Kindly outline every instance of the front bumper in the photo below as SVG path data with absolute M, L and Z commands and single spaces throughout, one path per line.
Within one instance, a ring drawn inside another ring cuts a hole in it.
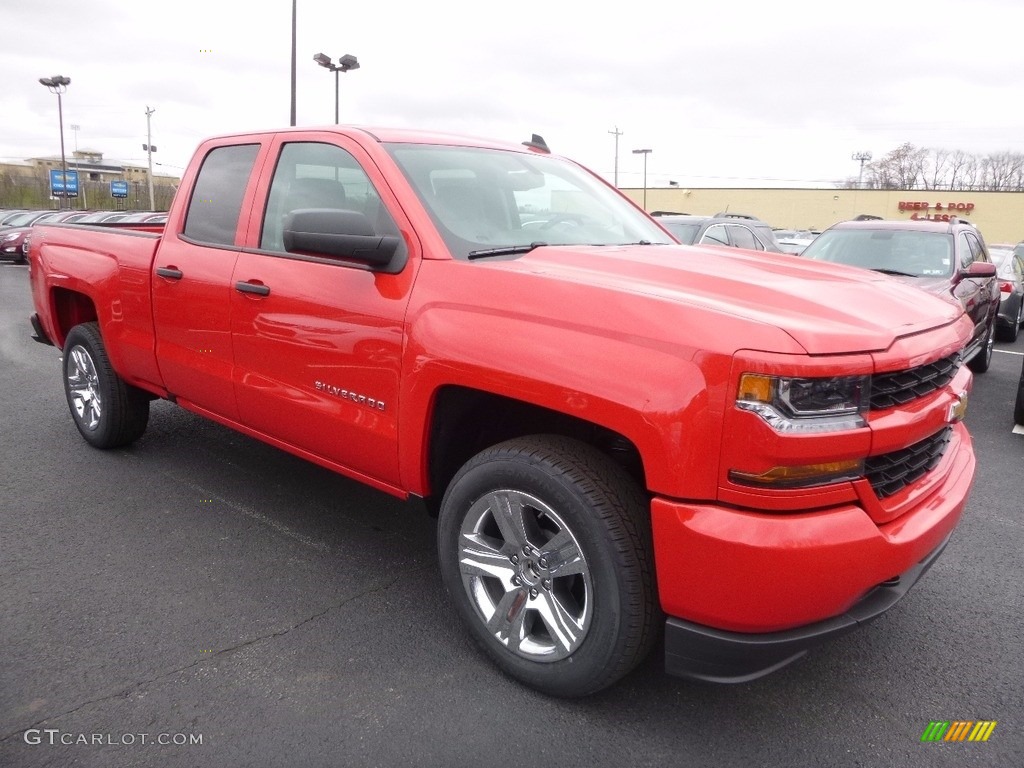
M 822 509 L 791 513 L 754 511 L 713 504 L 695 504 L 656 497 L 650 504 L 660 605 L 669 618 L 666 627 L 666 665 L 671 673 L 700 679 L 739 682 L 761 676 L 799 657 L 813 644 L 850 630 L 885 611 L 902 597 L 938 556 L 960 519 L 968 499 L 976 465 L 970 438 L 962 423 L 956 423 L 941 463 L 919 481 L 889 500 L 901 507 L 899 516 L 879 525 L 858 503 L 845 503 Z
M 665 667 L 668 674 L 718 683 L 742 683 L 767 675 L 802 657 L 811 647 L 844 634 L 880 616 L 901 599 L 938 558 L 949 540 L 948 536 L 933 552 L 907 572 L 878 586 L 842 615 L 791 630 L 762 634 L 749 634 L 717 630 L 679 619 L 668 618 L 665 629 Z

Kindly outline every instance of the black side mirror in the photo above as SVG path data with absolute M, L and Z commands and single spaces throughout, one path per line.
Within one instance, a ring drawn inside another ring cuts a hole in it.
M 339 258 L 363 263 L 384 272 L 400 272 L 406 259 L 395 257 L 399 252 L 400 238 L 392 235 L 381 235 L 375 232 L 366 216 L 360 212 L 348 210 L 311 208 L 294 210 L 286 215 L 284 221 L 283 242 L 286 251 Z

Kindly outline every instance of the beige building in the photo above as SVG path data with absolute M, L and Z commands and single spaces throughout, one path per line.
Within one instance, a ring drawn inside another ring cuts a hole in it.
M 861 214 L 871 214 L 888 219 L 933 218 L 954 215 L 967 219 L 977 226 L 988 243 L 1016 243 L 1024 240 L 1024 192 L 987 192 L 916 190 L 813 189 L 700 188 L 669 187 L 646 189 L 647 210 L 709 215 L 724 211 L 754 215 L 776 228 L 821 230 L 839 221 L 852 219 Z M 623 193 L 640 205 L 644 194 L 643 189 L 622 189 Z

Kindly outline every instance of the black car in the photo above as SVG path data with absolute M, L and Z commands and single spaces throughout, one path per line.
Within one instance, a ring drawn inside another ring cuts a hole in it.
M 960 304 L 973 320 L 976 330 L 963 356 L 971 370 L 979 374 L 987 371 L 991 362 L 1000 294 L 995 268 L 980 232 L 971 224 L 954 218 L 949 222 L 929 220 L 869 220 L 840 222 L 822 232 L 800 255 L 804 258 L 849 265 L 878 271 Z
M 1014 415 L 1015 423 L 1024 427 L 1024 362 L 1022 366 L 1021 376 L 1019 381 L 1015 404 Z
M 1017 339 L 1020 327 L 1024 322 L 1024 254 L 1018 254 L 1009 249 L 992 247 L 989 251 L 993 262 L 996 266 L 1000 293 L 1000 301 L 997 319 L 997 331 L 1002 340 L 1013 342 Z
M 712 216 L 702 216 L 656 212 L 652 216 L 681 243 L 689 245 L 704 244 L 726 246 L 778 253 L 783 252 L 768 224 L 752 216 L 741 214 L 719 213 Z

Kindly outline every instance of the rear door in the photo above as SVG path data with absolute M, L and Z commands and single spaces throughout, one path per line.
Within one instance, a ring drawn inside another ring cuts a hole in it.
M 213 141 L 199 149 L 206 152 L 195 179 L 184 178 L 182 184 L 191 184 L 192 196 L 180 220 L 169 221 L 153 264 L 152 284 L 157 360 L 167 390 L 181 402 L 234 421 L 238 418 L 232 373 L 233 357 L 230 333 L 231 279 L 244 231 L 243 201 L 250 200 L 257 176 L 254 172 L 263 144 L 257 139 L 240 145 L 236 142 L 220 145 Z
M 251 225 L 248 246 L 239 253 L 232 278 L 232 341 L 234 348 L 236 394 L 242 423 L 363 480 L 382 486 L 398 485 L 397 414 L 405 313 L 418 260 L 418 247 L 407 219 L 374 163 L 357 143 L 337 134 L 306 133 L 299 137 L 281 136 L 274 140 L 272 164 L 260 184 L 258 207 L 266 200 L 259 226 Z M 286 251 L 283 236 L 285 218 L 291 211 L 310 208 L 350 211 L 362 214 L 378 234 L 399 236 L 405 265 L 398 273 L 385 273 L 351 260 Z

